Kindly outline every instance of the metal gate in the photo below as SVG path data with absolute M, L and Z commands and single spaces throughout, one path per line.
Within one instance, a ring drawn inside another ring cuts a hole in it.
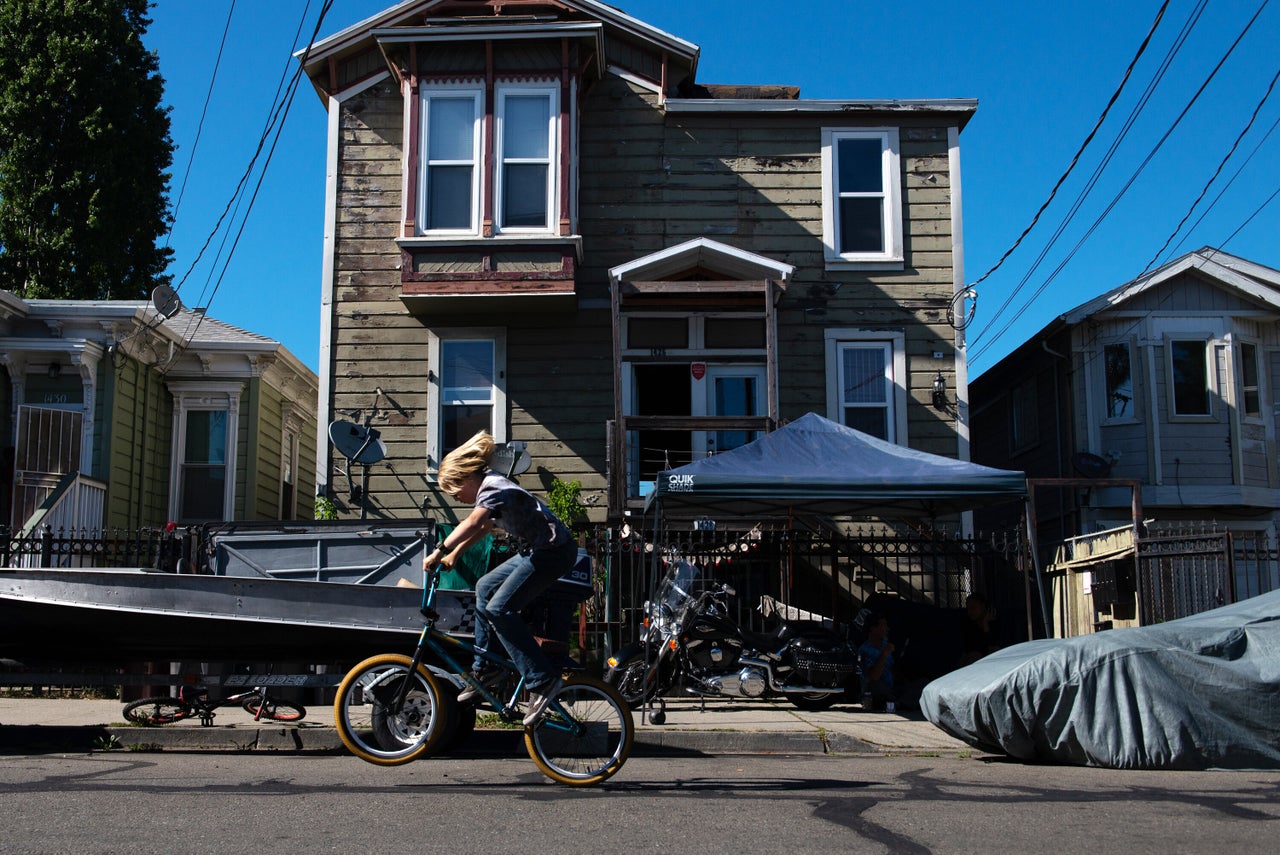
M 57 486 L 62 476 L 80 468 L 83 413 L 75 411 L 21 405 L 18 409 L 17 443 L 15 451 L 13 500 L 10 524 L 14 530 L 20 530 L 26 521 Z
M 1203 612 L 1235 601 L 1232 535 L 1228 532 L 1190 534 L 1161 534 L 1140 538 L 1137 543 L 1139 567 L 1138 594 L 1142 625 L 1146 626 Z

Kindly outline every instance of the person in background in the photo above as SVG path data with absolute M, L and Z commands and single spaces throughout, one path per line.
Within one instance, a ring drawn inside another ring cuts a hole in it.
M 859 647 L 858 658 L 862 673 L 862 695 L 864 708 L 884 709 L 887 703 L 894 702 L 895 698 L 893 670 L 894 664 L 894 645 L 888 640 L 889 624 L 886 617 L 878 616 L 872 618 L 868 625 L 868 634 L 865 642 Z
M 561 683 L 561 675 L 544 655 L 520 612 L 574 565 L 578 547 L 567 527 L 538 498 L 488 467 L 496 446 L 493 437 L 483 430 L 443 458 L 437 476 L 440 489 L 461 502 L 475 505 L 471 513 L 423 559 L 427 570 L 440 563 L 450 568 L 463 552 L 497 526 L 520 542 L 520 552 L 482 577 L 476 585 L 476 648 L 488 651 L 495 633 L 525 681 L 529 697 L 523 722 L 526 727 L 536 723 Z M 468 687 L 458 694 L 459 701 L 465 702 L 479 695 L 478 684 L 491 685 L 494 676 L 482 658 L 476 656 Z
M 962 633 L 962 650 L 960 662 L 961 666 L 972 664 L 997 649 L 993 639 L 991 624 L 994 617 L 994 609 L 990 608 L 985 597 L 978 593 L 973 593 L 966 599 L 966 617 Z

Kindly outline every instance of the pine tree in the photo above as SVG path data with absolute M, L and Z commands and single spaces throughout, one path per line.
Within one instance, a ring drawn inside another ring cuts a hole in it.
M 156 243 L 170 226 L 167 189 L 173 150 L 168 110 L 162 106 L 163 84 L 157 56 L 143 46 L 142 37 L 151 21 L 147 16 L 148 0 L 0 0 L 0 286 L 27 298 L 141 299 L 170 278 L 164 274 L 173 251 Z

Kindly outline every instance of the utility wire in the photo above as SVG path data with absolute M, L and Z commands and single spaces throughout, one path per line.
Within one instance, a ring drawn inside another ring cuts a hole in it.
M 235 223 L 242 202 L 245 184 L 251 175 L 269 137 L 282 121 L 281 112 L 292 97 L 293 89 L 285 86 L 292 87 L 300 71 L 296 69 L 290 74 L 292 54 L 282 65 L 275 92 L 271 100 L 259 139 L 258 146 L 248 164 L 244 175 L 228 203 L 230 210 L 230 221 Z M 196 305 L 209 306 L 205 298 L 226 246 L 229 233 L 224 233 Z M 312 0 L 307 1 L 290 44 L 296 47 L 302 34 Z
M 235 0 L 231 1 L 212 74 L 193 143 L 188 156 L 187 164 L 179 191 L 177 200 L 174 205 L 173 216 L 166 239 L 165 247 L 169 247 L 174 226 L 176 222 L 203 129 L 204 123 L 216 82 L 235 6 Z
M 1270 1 L 1265 0 L 1167 130 L 1099 216 L 1027 302 L 1003 324 L 991 342 L 976 351 L 970 358 L 976 360 L 1016 322 L 1070 262 L 1086 241 L 1108 216 L 1187 115 L 1234 52 Z
M 1116 136 L 1085 184 L 1078 193 L 1067 213 L 1018 283 L 993 314 L 991 318 L 999 318 L 1030 280 L 1079 212 L 1088 196 L 1092 191 L 1149 101 L 1191 33 L 1203 12 L 1208 0 L 1202 0 L 1191 13 L 1148 84 Z M 984 326 L 968 343 L 969 347 L 974 347 L 982 340 L 989 328 Z
M 971 288 L 981 283 L 1002 266 L 1037 224 L 1040 218 L 1052 202 L 1058 191 L 1072 172 L 1079 160 L 1105 120 L 1110 110 L 1120 96 L 1137 63 L 1145 51 L 1168 7 L 1169 0 L 1164 0 L 1148 32 L 1126 70 L 1122 79 L 1092 129 L 1081 144 L 1064 173 L 1060 177 L 1052 189 L 1048 197 L 1013 244 L 990 269 L 969 286 Z
M 179 290 L 198 265 L 230 212 L 252 173 L 255 165 L 270 135 L 273 122 L 270 122 L 263 130 L 254 153 L 214 226 L 198 253 L 174 289 Z M 319 20 L 323 20 L 325 13 L 332 4 L 332 0 L 327 1 Z M 278 105 L 273 108 L 277 116 L 282 105 Z M 304 19 L 310 4 L 308 0 L 307 8 L 304 12 Z
M 279 122 L 275 124 L 275 134 L 246 209 L 218 280 L 210 294 L 206 309 L 211 305 L 244 230 L 250 213 L 255 202 L 282 132 L 299 81 L 303 75 L 307 59 L 325 19 L 333 4 L 333 0 L 325 0 L 320 11 L 306 48 L 298 61 L 297 69 L 290 82 L 283 100 L 275 113 L 280 116 Z M 179 354 L 191 344 L 208 312 L 199 314 L 196 322 L 184 339 Z M 238 196 L 252 169 L 252 160 L 250 166 L 242 177 L 232 200 Z M 264 144 L 268 132 L 264 132 L 254 156 L 255 161 Z M 224 209 L 223 216 L 219 218 L 219 226 L 228 212 Z M 169 362 L 170 367 L 176 363 L 176 357 Z M 204 246 L 207 247 L 212 238 L 212 234 Z M 228 208 L 232 207 L 229 201 Z M 306 13 L 304 9 L 304 21 Z
M 1209 189 L 1219 176 L 1245 136 L 1252 127 L 1260 112 L 1274 90 L 1278 80 L 1280 80 L 1280 70 L 1278 70 L 1243 128 L 1204 186 L 1191 206 L 1161 247 L 1145 266 L 1144 270 L 1151 269 L 1180 231 L 1207 193 Z

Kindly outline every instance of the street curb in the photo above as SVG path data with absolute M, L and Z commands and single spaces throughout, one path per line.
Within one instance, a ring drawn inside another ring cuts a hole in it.
M 111 750 L 193 752 L 267 753 L 321 754 L 347 751 L 332 727 L 170 727 L 6 725 L 0 728 L 0 754 L 33 754 Z M 637 731 L 631 756 L 730 755 L 799 755 L 899 753 L 934 749 L 877 746 L 844 734 L 825 732 L 660 731 L 645 728 Z M 519 756 L 524 753 L 523 734 L 518 730 L 478 730 L 448 756 Z

